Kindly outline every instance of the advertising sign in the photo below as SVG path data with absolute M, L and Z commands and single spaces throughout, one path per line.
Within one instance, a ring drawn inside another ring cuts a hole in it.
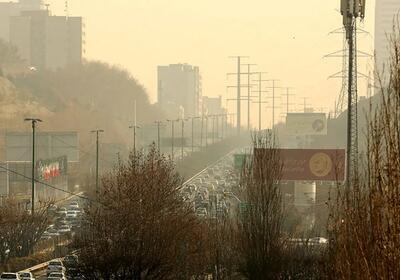
M 325 113 L 288 113 L 286 119 L 286 130 L 289 135 L 327 135 L 327 121 Z
M 283 170 L 281 179 L 284 180 L 313 181 L 343 181 L 345 177 L 345 149 L 279 149 L 279 153 L 281 160 Z M 256 149 L 255 154 L 257 157 L 257 153 L 262 153 L 263 149 Z
M 67 157 L 65 156 L 61 156 L 63 157 L 60 157 L 48 160 L 40 160 L 36 162 L 36 166 L 37 178 L 40 180 L 45 181 L 49 181 L 50 179 L 58 177 L 67 174 Z
M 321 181 L 343 181 L 345 176 L 345 149 L 281 149 L 280 152 L 281 160 L 283 165 L 282 180 L 298 180 Z

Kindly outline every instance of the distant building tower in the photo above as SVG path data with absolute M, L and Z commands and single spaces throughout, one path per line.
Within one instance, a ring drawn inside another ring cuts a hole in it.
M 8 42 L 10 38 L 10 18 L 14 16 L 18 16 L 23 11 L 31 11 L 40 10 L 44 8 L 42 0 L 21 0 L 17 2 L 0 2 L 0 39 L 4 40 Z
M 383 64 L 388 65 L 389 60 L 390 56 L 390 49 L 389 38 L 392 33 L 393 35 L 393 26 L 397 21 L 397 17 L 400 11 L 400 0 L 376 0 L 375 15 L 375 45 L 376 61 L 377 69 L 381 74 L 383 70 Z M 386 66 L 385 72 L 387 73 L 388 70 Z
M 201 77 L 199 71 L 199 67 L 186 64 L 172 64 L 167 66 L 158 66 L 158 104 L 162 110 L 164 110 L 168 117 L 172 118 L 176 118 L 180 117 L 181 108 L 185 109 L 184 110 L 185 117 L 199 116 L 200 113 L 202 92 L 201 91 Z
M 81 63 L 82 57 L 82 17 L 50 16 L 48 10 L 31 10 L 29 11 L 22 11 L 20 15 L 11 17 L 10 22 L 10 42 L 18 48 L 21 56 L 29 65 L 39 69 L 55 69 L 64 67 L 70 64 Z

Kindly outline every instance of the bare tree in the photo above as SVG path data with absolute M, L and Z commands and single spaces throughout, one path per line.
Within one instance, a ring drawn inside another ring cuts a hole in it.
M 267 133 L 265 134 L 255 134 L 253 140 L 254 151 L 250 161 L 246 163 L 241 176 L 242 200 L 242 204 L 237 223 L 237 233 L 236 248 L 239 254 L 239 268 L 242 273 L 250 279 L 272 279 L 277 278 L 282 269 L 282 262 L 284 246 L 283 230 L 284 212 L 281 194 L 278 184 L 281 177 L 282 165 L 280 161 L 279 151 L 275 146 L 273 133 Z
M 9 259 L 19 257 L 25 257 L 32 253 L 34 246 L 39 242 L 40 238 L 46 229 L 50 221 L 50 217 L 48 211 L 49 203 L 43 203 L 37 208 L 33 216 L 24 209 L 20 208 L 16 200 L 11 198 L 4 201 L 4 202 L 0 207 L 0 263 L 6 263 Z
M 138 152 L 132 153 L 127 163 L 120 162 L 116 169 L 102 180 L 103 188 L 98 195 L 98 203 L 91 206 L 87 214 L 87 224 L 83 234 L 77 239 L 77 245 L 81 249 L 80 258 L 83 270 L 90 279 L 179 279 L 186 275 L 196 275 L 202 273 L 193 269 L 205 269 L 195 264 L 203 260 L 202 253 L 204 249 L 202 224 L 195 216 L 190 206 L 181 198 L 180 191 L 182 180 L 175 171 L 172 162 L 160 155 L 153 145 L 148 154 Z
M 378 73 L 376 79 L 380 85 L 380 104 L 376 107 L 371 106 L 367 136 L 367 150 L 364 161 L 363 168 L 348 187 L 339 186 L 337 193 L 337 198 L 331 206 L 329 229 L 331 236 L 329 262 L 332 276 L 336 279 L 400 279 L 400 269 L 399 265 L 400 253 L 400 33 L 397 29 L 391 39 L 391 60 L 388 73 L 389 79 L 382 79 Z

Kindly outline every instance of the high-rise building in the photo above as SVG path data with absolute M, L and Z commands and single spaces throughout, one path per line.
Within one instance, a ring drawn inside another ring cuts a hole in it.
M 173 118 L 190 117 L 199 115 L 201 107 L 201 98 L 202 94 L 201 89 L 201 77 L 199 71 L 199 67 L 186 64 L 173 64 L 166 66 L 158 66 L 158 105 L 164 110 L 168 117 Z
M 221 96 L 217 97 L 213 97 L 203 96 L 202 107 L 202 114 L 205 115 L 219 115 L 228 113 L 225 111 L 227 110 L 222 107 L 222 98 Z
M 20 15 L 21 12 L 26 11 L 32 11 L 39 10 L 43 9 L 43 5 L 42 0 L 20 0 L 17 2 L 0 2 L 0 38 L 8 42 L 10 38 L 10 19 L 11 17 Z
M 80 63 L 82 58 L 82 17 L 49 16 L 49 10 L 31 10 L 29 11 L 23 11 L 17 16 L 10 17 L 10 42 L 17 47 L 22 58 L 31 66 L 41 69 L 45 68 L 50 69 L 55 69 L 64 67 L 69 64 Z
M 376 0 L 375 15 L 375 47 L 376 61 L 378 69 L 377 70 L 381 72 L 383 71 L 383 64 L 387 65 L 389 61 L 390 55 L 390 50 L 389 37 L 393 32 L 393 28 L 395 21 L 396 17 L 400 11 L 400 0 Z M 385 71 L 387 72 L 387 68 Z

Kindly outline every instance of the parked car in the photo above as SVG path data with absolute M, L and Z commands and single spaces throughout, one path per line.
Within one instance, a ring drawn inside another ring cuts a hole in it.
M 65 268 L 62 261 L 58 259 L 57 259 L 49 262 L 46 273 L 48 277 L 52 272 L 61 272 L 65 273 Z
M 77 218 L 77 216 L 78 216 L 76 211 L 72 210 L 68 210 L 66 215 L 67 221 L 69 217 L 70 218 Z
M 19 272 L 19 276 L 21 280 L 35 280 L 35 278 L 34 278 L 32 273 L 27 271 L 23 272 Z
M 18 274 L 19 273 L 15 273 L 5 272 L 0 275 L 0 280 L 7 280 L 5 279 L 10 280 L 8 279 L 17 280 L 21 280 L 21 279 Z

